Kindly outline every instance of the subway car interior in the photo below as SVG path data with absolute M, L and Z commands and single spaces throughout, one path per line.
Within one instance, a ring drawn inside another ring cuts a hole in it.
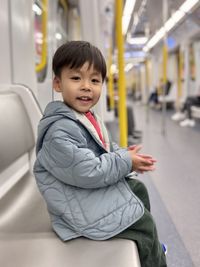
M 0 31 L 1 35 L 0 50 L 0 221 L 0 266 L 5 267 L 129 267 L 142 267 L 136 242 L 127 239 L 91 240 L 83 236 L 64 242 L 59 239 L 52 229 L 46 205 L 37 187 L 33 172 L 33 166 L 36 159 L 35 149 L 37 137 L 38 124 L 48 103 L 52 101 L 62 100 L 60 96 L 53 88 L 52 58 L 57 48 L 68 41 L 77 40 L 87 41 L 99 48 L 105 58 L 107 66 L 107 73 L 100 99 L 94 109 L 106 126 L 114 142 L 124 148 L 141 144 L 143 153 L 151 155 L 156 159 L 156 170 L 139 174 L 135 173 L 136 177 L 147 186 L 151 203 L 151 212 L 156 223 L 160 242 L 165 244 L 167 264 L 170 267 L 200 267 L 200 261 L 200 143 L 200 0 L 37 0 L 0 0 Z

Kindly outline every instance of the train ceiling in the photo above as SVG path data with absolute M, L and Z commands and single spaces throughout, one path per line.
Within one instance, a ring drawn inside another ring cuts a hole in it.
M 163 25 L 163 2 L 167 3 L 166 5 L 167 13 L 164 13 L 168 20 L 180 7 L 186 0 L 136 0 L 134 9 L 132 14 L 131 19 L 128 30 L 128 34 L 130 38 L 141 36 L 147 36 L 149 40 Z M 200 1 L 197 1 L 196 5 L 186 16 L 187 20 L 183 19 L 179 24 L 170 31 L 169 30 L 168 36 L 173 36 L 174 44 L 178 45 L 179 44 L 186 39 L 190 39 L 194 37 L 199 38 L 200 26 Z M 126 49 L 139 50 L 141 49 L 141 46 L 126 43 Z M 190 0 L 191 3 L 194 0 Z
M 132 34 L 136 35 L 139 34 L 144 34 L 145 32 L 145 27 L 147 31 L 148 30 L 150 35 L 154 34 L 161 26 L 163 23 L 163 1 L 161 0 L 136 0 L 135 7 L 133 12 L 132 21 L 133 23 L 134 17 L 138 15 L 137 14 L 141 12 L 141 16 L 137 19 L 139 20 L 136 27 L 132 27 Z M 183 4 L 184 0 L 169 0 L 167 1 L 168 9 L 168 16 L 169 16 L 175 11 Z
M 132 0 L 135 4 L 134 9 L 131 16 L 131 20 L 128 29 L 126 37 L 129 36 L 129 37 L 146 36 L 150 39 L 163 25 L 163 2 L 167 3 L 167 18 L 169 18 L 174 12 L 178 10 L 181 5 L 186 1 L 184 0 Z M 194 36 L 199 39 L 200 25 L 200 1 L 198 1 L 196 8 L 190 12 L 187 16 L 187 20 L 182 21 L 168 34 L 174 36 L 175 36 L 177 45 L 178 43 L 178 38 L 180 41 L 188 35 L 190 39 Z M 113 17 L 114 21 L 114 13 L 116 0 L 102 0 L 98 2 L 100 7 L 99 10 L 102 23 L 105 22 L 105 26 L 101 25 L 103 30 L 110 28 L 108 23 L 113 23 L 113 27 L 115 27 L 114 23 L 108 20 L 108 16 Z M 130 43 L 126 42 L 126 49 L 141 50 L 141 46 L 129 44 Z M 68 0 L 68 4 L 75 6 L 79 6 L 79 2 L 85 0 Z M 127 0 L 124 0 L 124 6 L 125 4 Z M 108 12 L 109 9 L 112 12 Z M 114 41 L 115 39 L 114 35 L 113 37 Z M 115 32 L 113 28 L 113 33 Z M 104 13 L 102 10 L 103 7 Z M 113 13 L 113 16 L 110 14 Z M 128 41 L 128 37 L 126 40 Z

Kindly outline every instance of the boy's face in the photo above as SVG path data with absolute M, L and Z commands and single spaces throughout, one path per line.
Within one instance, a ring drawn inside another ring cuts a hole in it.
M 64 67 L 61 72 L 61 77 L 55 77 L 53 83 L 54 88 L 57 92 L 61 92 L 63 97 L 64 102 L 69 106 L 75 110 L 81 113 L 85 113 L 86 112 L 97 103 L 101 94 L 102 86 L 102 78 L 101 73 L 97 72 L 93 67 L 93 64 L 89 69 L 89 63 L 87 62 L 79 69 L 71 69 L 67 67 Z

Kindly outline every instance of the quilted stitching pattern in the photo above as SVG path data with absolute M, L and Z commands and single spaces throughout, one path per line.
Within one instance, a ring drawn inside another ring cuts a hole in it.
M 107 239 L 122 231 L 139 219 L 143 214 L 143 205 L 132 192 L 126 182 L 124 177 L 129 174 L 131 167 L 131 161 L 127 151 L 114 145 L 116 151 L 106 153 L 104 149 L 95 140 L 89 130 L 82 125 L 77 120 L 71 109 L 61 102 L 58 101 L 48 104 L 44 117 L 39 124 L 38 150 L 37 160 L 34 167 L 35 176 L 39 188 L 46 202 L 52 221 L 52 226 L 59 236 L 64 240 L 74 237 L 83 236 L 98 240 Z

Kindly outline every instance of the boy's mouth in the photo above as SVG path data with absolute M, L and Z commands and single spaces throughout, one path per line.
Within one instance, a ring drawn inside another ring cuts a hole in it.
M 82 97 L 77 97 L 78 100 L 85 101 L 91 101 L 93 99 L 91 97 L 85 96 L 80 96 Z

